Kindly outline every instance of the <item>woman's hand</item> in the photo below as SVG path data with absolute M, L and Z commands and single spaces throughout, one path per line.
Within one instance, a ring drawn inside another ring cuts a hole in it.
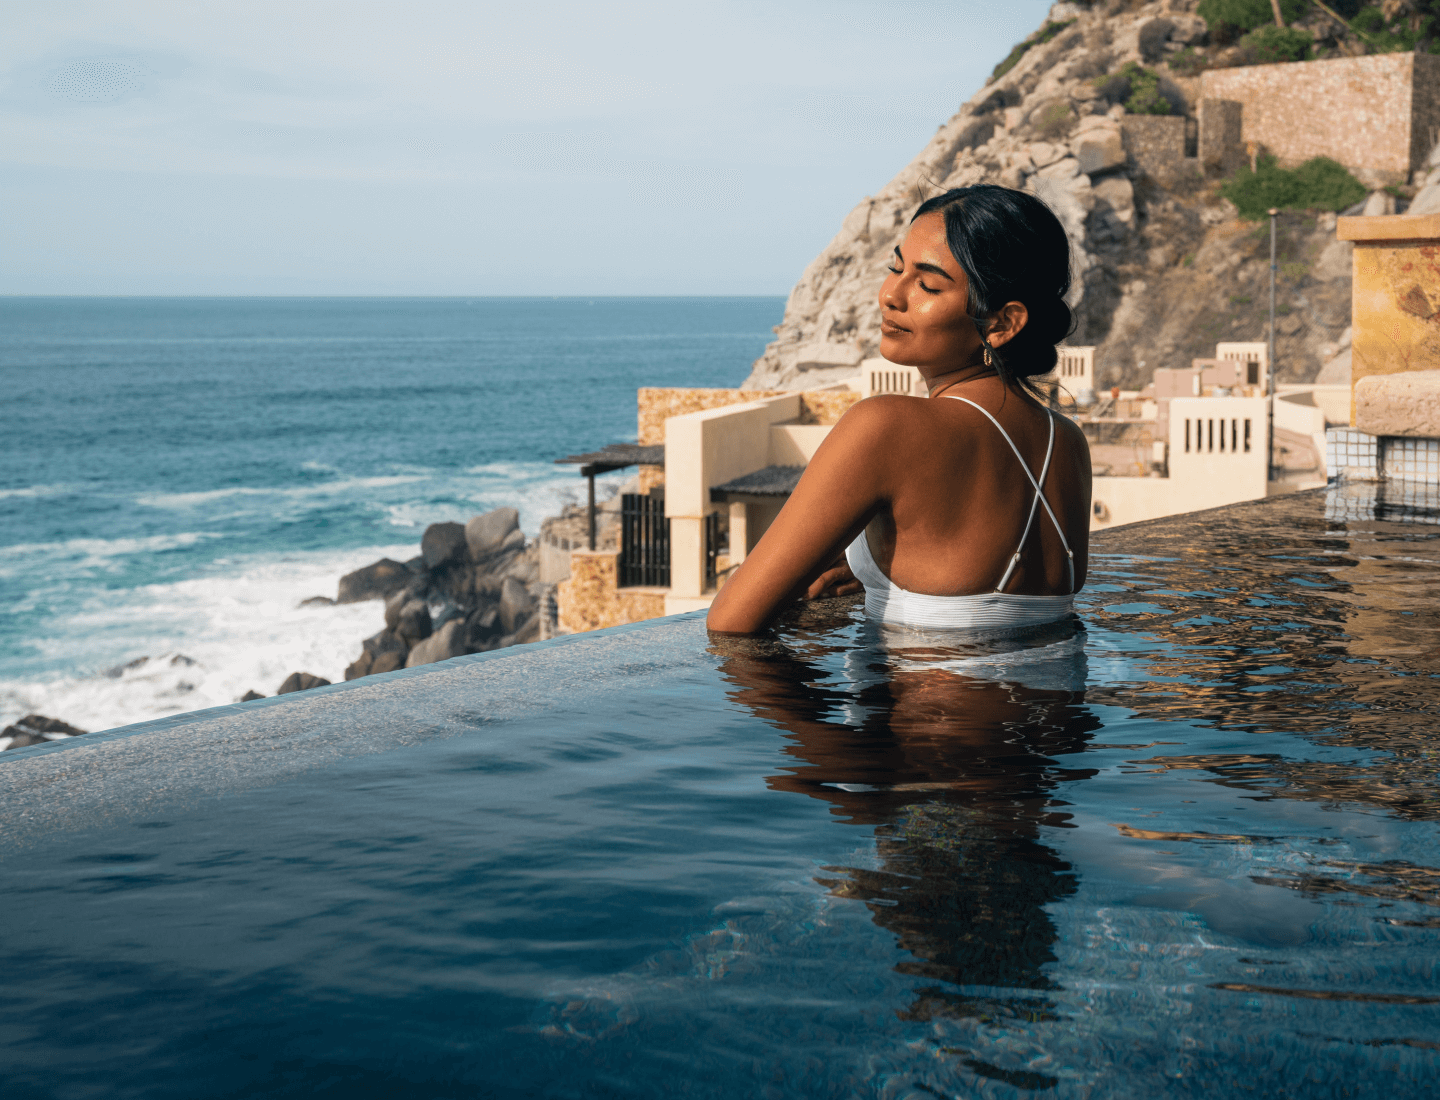
M 849 595 L 863 590 L 863 585 L 857 580 L 846 559 L 842 557 L 814 581 L 806 591 L 806 599 L 813 599 Z

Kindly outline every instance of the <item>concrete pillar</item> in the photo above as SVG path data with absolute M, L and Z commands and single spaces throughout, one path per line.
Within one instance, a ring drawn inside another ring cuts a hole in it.
M 732 566 L 737 565 L 743 561 L 747 555 L 750 547 L 748 539 L 748 506 L 745 502 L 733 501 L 729 505 L 729 529 L 730 561 Z
M 1383 376 L 1431 371 L 1440 363 L 1440 214 L 1338 218 L 1337 239 L 1354 241 L 1352 307 L 1352 424 L 1374 435 L 1395 435 L 1394 426 L 1377 418 L 1370 428 L 1357 419 L 1355 397 L 1361 387 L 1375 388 L 1381 383 L 1365 381 Z M 1366 401 L 1367 417 L 1378 418 L 1382 402 Z M 1407 389 L 1406 401 L 1413 400 Z

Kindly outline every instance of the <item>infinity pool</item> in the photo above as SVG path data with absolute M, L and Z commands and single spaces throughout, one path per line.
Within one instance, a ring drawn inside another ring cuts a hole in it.
M 1101 534 L 1078 631 L 968 643 L 875 632 L 846 600 L 808 606 L 769 639 L 711 644 L 700 617 L 684 615 L 0 756 L 0 875 L 6 890 L 0 946 L 0 1084 L 6 1097 L 883 1097 L 1430 1096 L 1440 1060 L 1440 684 L 1440 527 L 1430 522 L 1339 521 L 1320 490 Z

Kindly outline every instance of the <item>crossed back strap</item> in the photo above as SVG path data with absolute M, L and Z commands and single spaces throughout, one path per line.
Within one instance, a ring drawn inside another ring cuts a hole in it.
M 1075 589 L 1074 556 L 1059 520 L 1043 494 L 1042 487 L 1047 477 L 1052 457 L 1055 438 L 1055 413 L 1047 409 L 1049 424 L 1049 436 L 1044 462 L 1038 480 L 1032 472 L 1013 440 L 997 419 L 980 405 L 964 397 L 946 394 L 946 398 L 962 401 L 981 412 L 995 426 L 1012 450 L 1034 489 L 1034 496 L 1022 536 L 1005 572 L 995 591 L 1002 594 L 1020 562 L 1022 550 L 1029 536 L 1039 506 L 1043 505 L 1053 524 L 1066 552 L 1069 583 L 1071 594 Z

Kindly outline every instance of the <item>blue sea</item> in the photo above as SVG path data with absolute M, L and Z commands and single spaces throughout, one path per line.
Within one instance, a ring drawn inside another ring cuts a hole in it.
M 299 607 L 307 596 L 334 595 L 338 576 L 382 556 L 413 557 L 425 525 L 513 504 L 530 536 L 566 502 L 582 499 L 583 480 L 553 459 L 636 437 L 636 389 L 641 386 L 736 386 L 743 380 L 783 314 L 783 298 L 600 298 L 588 299 L 152 299 L 0 298 L 0 378 L 6 446 L 0 470 L 0 721 L 37 711 L 94 730 L 233 701 L 250 688 L 269 695 L 288 673 L 301 669 L 338 681 L 365 636 L 381 628 L 382 606 Z

